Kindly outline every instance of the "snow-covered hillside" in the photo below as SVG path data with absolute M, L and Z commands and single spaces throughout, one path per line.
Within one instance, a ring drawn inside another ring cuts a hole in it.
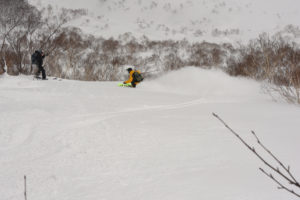
M 87 33 L 99 36 L 111 37 L 112 36 L 116 37 L 127 32 L 131 32 L 134 36 L 139 37 L 145 35 L 151 39 L 161 40 L 168 39 L 181 39 L 186 38 L 192 41 L 200 41 L 205 40 L 211 42 L 245 42 L 256 37 L 263 32 L 273 34 L 279 31 L 291 34 L 290 36 L 300 38 L 300 30 L 296 27 L 300 25 L 299 19 L 300 15 L 299 7 L 300 3 L 298 0 L 226 0 L 122 0 L 90 0 L 86 1 L 76 0 L 29 0 L 29 2 L 40 7 L 44 7 L 48 4 L 59 7 L 63 7 L 75 9 L 82 8 L 88 10 L 89 14 L 78 19 L 73 20 L 70 25 L 82 28 Z M 290 28 L 285 27 L 290 24 L 294 26 L 292 33 Z
M 267 146 L 286 163 L 290 164 L 296 176 L 300 178 L 299 140 L 300 142 L 299 127 L 300 112 L 298 106 L 272 102 L 269 97 L 261 93 L 259 84 L 254 81 L 230 77 L 218 71 L 208 71 L 195 68 L 186 68 L 172 73 L 155 80 L 142 82 L 136 89 L 116 87 L 117 82 L 89 82 L 61 80 L 36 81 L 27 76 L 9 77 L 0 77 L 0 172 L 0 200 L 23 200 L 23 176 L 27 174 L 28 200 L 47 200 L 51 199 L 70 200 L 196 200 L 202 199 L 209 200 L 270 200 L 295 199 L 292 195 L 277 189 L 275 184 L 257 170 L 262 164 L 224 128 L 222 124 L 212 116 L 212 112 L 217 113 L 248 141 L 254 144 L 255 140 L 249 131 L 254 129 Z

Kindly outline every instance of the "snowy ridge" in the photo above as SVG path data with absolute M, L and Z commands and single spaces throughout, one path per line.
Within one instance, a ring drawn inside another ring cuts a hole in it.
M 194 41 L 225 42 L 247 42 L 251 39 L 255 38 L 264 31 L 271 35 L 283 30 L 288 25 L 299 26 L 299 17 L 300 13 L 298 8 L 300 4 L 298 0 L 275 1 L 271 0 L 260 1 L 258 0 L 245 0 L 241 1 L 233 0 L 215 0 L 211 1 L 203 0 L 154 0 L 150 1 L 142 0 L 89 0 L 87 4 L 85 1 L 63 0 L 65 1 L 51 0 L 30 0 L 29 2 L 35 5 L 44 6 L 48 3 L 54 6 L 70 8 L 76 9 L 80 8 L 87 9 L 89 14 L 79 19 L 73 20 L 70 25 L 81 28 L 84 32 L 98 36 L 111 37 L 117 37 L 125 33 L 130 32 L 136 37 L 146 36 L 153 40 L 162 40 L 169 39 L 180 40 L 184 38 Z M 293 35 L 293 37 L 300 38 L 297 36 Z
M 231 200 L 246 199 L 269 200 L 296 199 L 292 196 L 280 190 L 257 170 L 260 164 L 210 113 L 215 112 L 225 119 L 232 127 L 250 142 L 255 142 L 249 131 L 253 129 L 282 160 L 290 164 L 296 176 L 299 177 L 300 171 L 296 168 L 300 164 L 298 144 L 299 138 L 298 124 L 300 115 L 297 107 L 283 103 L 273 103 L 268 96 L 261 94 L 257 83 L 244 79 L 232 78 L 222 72 L 210 71 L 191 67 L 169 73 L 157 80 L 143 82 L 135 89 L 118 87 L 116 82 L 91 82 L 64 80 L 37 81 L 28 76 L 0 77 L 0 170 L 5 173 L 0 174 L 0 188 L 1 200 L 15 200 L 23 198 L 23 176 L 28 175 L 28 196 L 32 199 L 46 200 L 50 199 L 95 200 L 104 199 L 119 200 L 162 199 L 166 200 L 199 199 L 215 200 L 226 199 Z

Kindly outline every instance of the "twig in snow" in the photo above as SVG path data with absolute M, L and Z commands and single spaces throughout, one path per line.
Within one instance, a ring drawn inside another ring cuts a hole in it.
M 27 187 L 26 178 L 26 174 L 24 177 L 24 196 L 25 200 L 27 200 Z

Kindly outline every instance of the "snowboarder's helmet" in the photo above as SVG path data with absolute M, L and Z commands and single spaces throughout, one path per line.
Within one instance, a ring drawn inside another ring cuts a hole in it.
M 132 71 L 132 68 L 127 68 L 128 73 L 129 72 Z

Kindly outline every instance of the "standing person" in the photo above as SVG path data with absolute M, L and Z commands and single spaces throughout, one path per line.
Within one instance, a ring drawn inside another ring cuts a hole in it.
M 43 80 L 47 80 L 46 78 L 46 74 L 45 70 L 43 66 L 43 61 L 45 57 L 45 55 L 42 49 L 38 49 L 40 50 L 36 50 L 32 56 L 32 64 L 33 64 L 37 65 L 38 69 L 35 75 L 36 78 L 41 78 L 39 77 L 40 73 L 41 71 L 42 73 L 42 78 Z
M 129 78 L 128 80 L 123 82 L 124 84 L 131 83 L 131 85 L 134 89 L 136 86 L 136 85 L 142 81 L 143 81 L 144 78 L 142 76 L 140 71 L 138 70 L 133 70 L 132 68 L 128 68 L 127 70 L 129 74 Z

